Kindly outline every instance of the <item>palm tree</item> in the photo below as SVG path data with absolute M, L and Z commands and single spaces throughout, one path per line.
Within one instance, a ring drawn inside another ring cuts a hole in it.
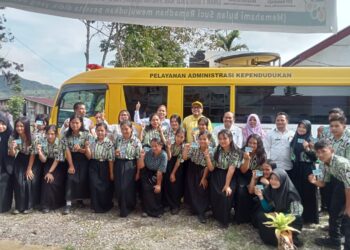
M 264 223 L 267 227 L 274 227 L 275 229 L 275 234 L 278 241 L 278 250 L 292 250 L 296 249 L 293 243 L 293 239 L 292 232 L 300 232 L 294 228 L 289 226 L 295 219 L 295 216 L 291 214 L 275 213 L 271 213 L 269 214 L 265 214 L 267 218 L 271 219 L 272 220 Z
M 240 44 L 234 45 L 234 43 L 235 39 L 239 39 L 239 31 L 237 30 L 233 30 L 228 33 L 229 34 L 224 35 L 219 33 L 217 33 L 216 40 L 216 45 L 217 47 L 222 49 L 225 51 L 235 51 L 244 49 L 248 50 L 248 48 L 246 44 Z

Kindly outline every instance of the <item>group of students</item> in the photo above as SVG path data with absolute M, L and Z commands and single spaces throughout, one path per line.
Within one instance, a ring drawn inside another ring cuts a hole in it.
M 339 246 L 342 235 L 340 229 L 343 222 L 346 236 L 350 210 L 350 162 L 350 134 L 346 128 L 346 117 L 340 108 L 332 109 L 329 116 L 330 127 L 321 127 L 318 131 L 318 143 L 311 136 L 311 122 L 304 120 L 299 122 L 295 133 L 288 129 L 288 115 L 282 111 L 276 115 L 276 128 L 266 134 L 261 126 L 259 118 L 256 114 L 249 115 L 246 126 L 242 129 L 234 125 L 234 113 L 226 112 L 223 117 L 223 124 L 212 129 L 210 119 L 203 115 L 203 104 L 198 101 L 192 103 L 192 114 L 182 120 L 176 113 L 167 119 L 166 106 L 160 105 L 155 113 L 148 118 L 141 119 L 139 112 L 141 104 L 137 103 L 133 123 L 127 110 L 119 111 L 118 124 L 110 125 L 99 111 L 95 114 L 95 122 L 85 117 L 86 112 L 84 103 L 79 102 L 74 105 L 74 114 L 64 122 L 59 135 L 57 126 L 49 124 L 46 115 L 37 115 L 35 122 L 35 129 L 31 131 L 30 120 L 24 116 L 16 120 L 13 129 L 5 115 L 0 112 L 0 213 L 11 210 L 14 193 L 15 204 L 13 214 L 23 213 L 27 214 L 38 208 L 45 213 L 64 206 L 63 214 L 71 213 L 73 201 L 79 207 L 84 207 L 83 199 L 90 199 L 91 208 L 97 213 L 107 212 L 114 206 L 113 200 L 117 201 L 120 217 L 125 217 L 134 210 L 140 197 L 143 216 L 160 217 L 168 207 L 172 215 L 178 213 L 184 202 L 192 212 L 197 215 L 200 222 L 205 224 L 208 211 L 212 211 L 212 216 L 226 228 L 233 220 L 239 223 L 251 223 L 258 228 L 262 240 L 268 244 L 277 244 L 274 230 L 263 225 L 267 220 L 265 213 L 278 212 L 293 214 L 296 218 L 292 226 L 300 231 L 304 223 L 319 223 L 317 187 L 322 187 L 322 206 L 329 211 L 329 238 L 317 240 L 316 244 Z M 296 234 L 293 242 L 302 244 Z M 325 188 L 325 182 L 331 182 Z M 342 219 L 344 210 L 346 217 Z

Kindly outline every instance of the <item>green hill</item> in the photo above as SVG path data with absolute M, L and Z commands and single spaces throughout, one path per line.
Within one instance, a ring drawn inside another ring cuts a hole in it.
M 39 97 L 52 98 L 53 99 L 56 95 L 58 89 L 52 86 L 40 83 L 40 82 L 28 80 L 23 78 L 21 78 L 21 82 L 22 90 L 24 96 L 34 96 Z M 12 96 L 13 94 L 10 89 L 3 75 L 0 75 L 0 98 L 6 98 Z

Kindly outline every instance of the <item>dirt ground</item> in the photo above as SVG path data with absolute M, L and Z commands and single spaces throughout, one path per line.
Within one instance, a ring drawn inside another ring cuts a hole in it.
M 141 212 L 137 211 L 126 218 L 119 218 L 116 208 L 105 214 L 93 214 L 89 208 L 74 210 L 71 215 L 63 216 L 59 210 L 48 214 L 43 214 L 39 212 L 35 212 L 29 215 L 13 215 L 9 213 L 0 215 L 0 250 L 15 249 L 27 250 L 54 249 L 64 249 L 68 250 L 79 249 L 179 249 L 230 249 L 234 250 L 247 249 L 261 250 L 274 249 L 263 244 L 256 230 L 248 224 L 232 225 L 226 229 L 221 228 L 217 222 L 210 217 L 207 224 L 200 224 L 195 216 L 191 216 L 188 211 L 184 209 L 177 215 L 165 214 L 161 219 L 149 218 L 141 218 Z M 319 225 L 304 226 L 302 237 L 305 243 L 304 247 L 299 249 L 323 249 L 312 244 L 313 238 L 327 234 L 319 228 L 326 224 L 327 218 L 323 216 Z

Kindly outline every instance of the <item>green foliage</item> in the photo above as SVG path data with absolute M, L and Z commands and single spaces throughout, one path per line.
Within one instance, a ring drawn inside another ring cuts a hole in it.
M 244 49 L 248 50 L 248 49 L 247 45 L 243 44 L 238 44 L 234 45 L 234 41 L 238 40 L 240 37 L 239 31 L 237 30 L 233 30 L 228 33 L 229 34 L 224 35 L 223 33 L 219 32 L 217 33 L 216 38 L 216 47 L 225 51 L 235 51 Z
M 13 96 L 8 100 L 7 105 L 9 112 L 13 115 L 13 119 L 15 120 L 21 116 L 23 109 L 23 105 L 25 101 L 22 96 Z
M 298 230 L 294 229 L 295 228 L 288 226 L 295 220 L 295 216 L 291 214 L 277 213 L 272 213 L 268 214 L 265 214 L 268 219 L 272 220 L 264 223 L 267 227 L 270 227 L 275 228 L 275 233 L 278 238 L 281 234 L 282 233 L 286 231 L 293 231 L 298 232 Z
M 0 67 L 1 73 L 5 78 L 12 91 L 16 94 L 20 94 L 21 93 L 21 89 L 19 77 L 17 73 L 13 73 L 13 71 L 18 72 L 22 72 L 23 70 L 23 64 L 20 64 L 16 62 L 10 61 L 5 58 L 1 56 L 0 57 Z M 14 38 L 12 34 L 7 30 L 5 26 L 6 20 L 5 16 L 2 14 L 0 14 L 0 51 L 3 43 L 12 42 Z M 4 8 L 0 8 L 0 10 L 2 9 Z
M 170 27 L 155 27 L 136 25 L 127 25 L 124 31 L 124 36 L 123 47 L 118 49 L 117 56 L 117 60 L 114 62 L 115 66 L 122 67 L 183 67 L 185 55 L 184 51 L 173 35 Z

